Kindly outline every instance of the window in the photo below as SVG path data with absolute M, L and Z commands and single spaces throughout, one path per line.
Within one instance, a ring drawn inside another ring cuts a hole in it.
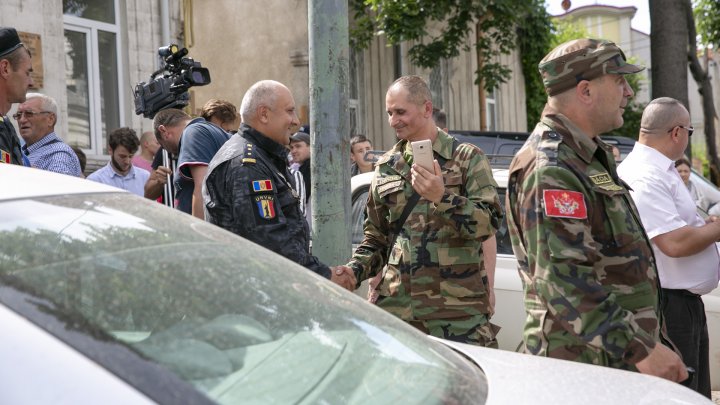
M 444 91 L 447 86 L 445 85 L 446 81 L 447 63 L 445 60 L 441 60 L 436 67 L 433 68 L 429 76 L 429 85 L 432 96 L 433 107 L 437 108 L 441 110 L 444 108 Z
M 486 94 L 486 113 L 487 131 L 497 131 L 497 116 L 496 103 L 497 91 L 493 90 L 492 92 Z
M 124 95 L 120 87 L 122 82 L 119 53 L 120 29 L 117 20 L 117 0 L 63 0 L 65 45 L 66 85 L 68 104 L 68 143 L 80 147 L 90 155 L 106 155 L 106 137 L 108 132 L 122 126 Z
M 357 134 L 364 134 L 362 125 L 363 121 L 362 116 L 360 99 L 361 89 L 364 89 L 363 82 L 363 56 L 362 51 L 358 51 L 350 47 L 349 70 L 349 95 L 348 99 L 349 117 L 348 127 L 350 132 L 348 136 L 353 136 Z

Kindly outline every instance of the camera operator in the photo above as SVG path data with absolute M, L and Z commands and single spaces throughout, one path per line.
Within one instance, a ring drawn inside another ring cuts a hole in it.
M 201 117 L 193 119 L 182 110 L 170 108 L 159 112 L 154 117 L 153 124 L 155 135 L 158 141 L 165 150 L 177 157 L 177 168 L 174 174 L 175 204 L 178 209 L 199 218 L 204 220 L 204 212 L 201 192 L 202 184 L 210 161 L 223 144 L 229 139 L 230 135 L 218 126 L 211 124 Z M 152 189 L 157 187 L 158 182 L 162 182 L 161 178 L 165 178 L 170 171 L 168 168 L 159 167 L 148 181 L 145 194 L 148 198 L 148 188 Z

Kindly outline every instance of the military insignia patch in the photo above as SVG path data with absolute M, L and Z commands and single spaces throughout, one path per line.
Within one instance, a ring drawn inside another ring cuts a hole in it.
M 11 155 L 7 152 L 1 149 L 0 150 L 0 163 L 5 163 L 10 164 L 11 162 Z
M 592 182 L 597 186 L 602 189 L 609 191 L 620 191 L 624 188 L 614 183 L 611 176 L 607 173 L 600 173 L 600 174 L 589 176 Z
M 263 192 L 272 191 L 273 189 L 272 182 L 269 180 L 259 180 L 257 181 L 252 181 L 252 187 L 254 192 Z
M 264 219 L 271 219 L 275 218 L 276 214 L 274 200 L 273 196 L 269 195 L 261 195 L 254 198 L 256 205 L 257 211 L 260 217 Z
M 564 218 L 583 219 L 587 218 L 587 209 L 585 203 L 583 194 L 575 191 L 561 190 L 543 190 L 544 204 L 544 212 L 547 217 L 557 217 Z

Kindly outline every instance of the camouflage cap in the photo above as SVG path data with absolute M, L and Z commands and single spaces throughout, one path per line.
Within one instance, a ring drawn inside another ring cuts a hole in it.
M 622 50 L 612 42 L 593 39 L 577 39 L 561 44 L 544 57 L 538 66 L 548 96 L 554 96 L 576 86 L 581 80 L 591 80 L 606 74 L 627 74 L 636 73 L 644 69 L 644 67 L 628 63 Z

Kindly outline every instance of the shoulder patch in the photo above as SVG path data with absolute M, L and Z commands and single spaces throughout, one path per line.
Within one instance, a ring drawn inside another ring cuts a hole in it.
M 0 149 L 0 163 L 5 163 L 10 164 L 12 159 L 10 153 L 9 153 L 4 150 Z
M 273 219 L 276 215 L 275 206 L 275 201 L 272 195 L 260 195 L 254 197 L 257 212 L 260 218 L 267 220 Z
M 260 180 L 252 181 L 252 189 L 255 193 L 273 191 L 273 186 L 271 180 L 267 179 L 269 180 Z
M 544 210 L 545 216 L 552 217 L 580 219 L 587 219 L 587 208 L 584 200 L 584 196 L 581 192 L 574 191 L 551 189 L 543 190 Z
M 243 153 L 242 163 L 245 164 L 255 164 L 256 162 L 255 156 L 254 153 L 254 148 L 253 144 L 249 143 L 246 143 Z
M 399 175 L 389 175 L 391 176 L 386 176 L 377 178 L 376 182 L 377 186 L 380 186 L 386 183 L 395 181 L 400 180 L 403 178 Z
M 611 191 L 620 191 L 624 189 L 615 183 L 610 175 L 606 172 L 590 176 L 589 177 L 594 185 L 604 190 Z

